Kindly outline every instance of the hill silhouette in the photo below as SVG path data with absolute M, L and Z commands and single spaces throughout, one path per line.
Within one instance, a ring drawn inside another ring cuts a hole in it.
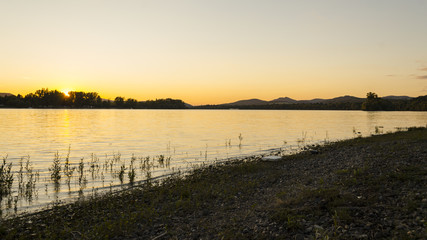
M 255 99 L 240 100 L 235 102 L 215 105 L 206 105 L 196 106 L 193 108 L 200 109 L 256 109 L 287 110 L 285 109 L 294 110 L 356 110 L 379 111 L 377 110 L 386 111 L 427 111 L 427 96 L 422 96 L 415 98 L 407 96 L 387 96 L 369 101 L 368 108 L 364 108 L 368 99 L 346 95 L 330 99 L 323 99 L 317 98 L 309 100 L 297 100 L 287 97 L 282 97 L 269 101 L 253 98 Z

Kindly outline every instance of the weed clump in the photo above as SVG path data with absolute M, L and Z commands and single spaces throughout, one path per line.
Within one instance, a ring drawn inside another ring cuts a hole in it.
M 55 184 L 59 184 L 59 182 L 61 178 L 61 170 L 62 168 L 60 164 L 60 157 L 58 152 L 56 152 L 53 161 L 52 166 L 49 170 L 51 174 L 51 179 Z
M 13 182 L 13 173 L 11 173 L 12 163 L 7 163 L 6 158 L 7 160 L 7 156 L 2 158 L 4 159 L 3 160 L 1 165 L 0 166 L 0 199 L 2 199 L 2 197 L 7 195 L 11 193 L 11 190 Z
M 135 160 L 136 162 L 136 157 L 134 156 L 132 156 L 131 161 L 131 163 L 129 167 L 128 178 L 129 176 L 129 182 L 132 186 L 133 185 L 135 180 L 136 174 L 134 164 Z

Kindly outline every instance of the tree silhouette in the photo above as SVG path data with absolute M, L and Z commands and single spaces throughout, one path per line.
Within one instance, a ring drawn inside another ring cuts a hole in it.
M 380 99 L 377 94 L 372 92 L 368 92 L 367 94 L 367 98 L 366 98 L 365 102 L 363 102 L 362 106 L 362 110 L 369 111 L 373 111 L 382 110 L 381 108 Z
M 114 102 L 116 106 L 120 108 L 124 107 L 124 99 L 123 97 L 119 97 L 119 96 L 115 98 Z

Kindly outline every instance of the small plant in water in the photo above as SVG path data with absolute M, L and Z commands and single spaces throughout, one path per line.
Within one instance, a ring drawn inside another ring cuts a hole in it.
M 9 195 L 11 193 L 11 189 L 13 182 L 13 173 L 11 173 L 12 163 L 8 163 L 6 162 L 7 156 L 5 157 L 3 157 L 3 161 L 1 165 L 0 166 L 0 200 L 1 200 L 3 196 Z
M 226 147 L 231 147 L 231 139 L 226 139 L 225 144 Z
M 79 184 L 81 188 L 84 188 L 84 186 L 86 182 L 86 177 L 84 175 L 84 158 L 81 158 L 79 165 L 77 170 L 79 175 Z
M 28 156 L 25 168 L 26 172 L 26 176 L 27 180 L 25 186 L 25 196 L 28 201 L 31 202 L 34 194 L 37 194 L 36 189 L 36 179 L 38 175 L 38 172 L 34 173 L 33 172 L 33 168 L 31 165 L 29 156 Z
M 158 158 L 158 162 L 161 167 L 165 166 L 164 165 L 165 157 L 164 155 L 159 155 Z
M 90 173 L 91 171 L 92 179 L 96 179 L 98 175 L 99 171 L 99 159 L 96 155 L 92 153 L 91 156 L 91 161 L 89 167 L 90 167 L 89 169 Z
M 71 167 L 71 164 L 69 163 L 70 149 L 71 148 L 69 148 L 66 159 L 65 160 L 64 169 L 63 171 L 65 175 L 67 178 L 67 183 L 70 184 L 70 180 L 72 176 L 75 169 L 75 167 Z
M 243 147 L 242 146 L 242 142 L 243 138 L 241 132 L 238 137 L 239 139 L 239 148 Z
M 61 172 L 60 157 L 58 152 L 56 152 L 52 165 L 52 167 L 48 169 L 51 173 L 51 180 L 55 181 L 53 182 L 55 183 L 59 183 L 59 181 L 61 178 Z
M 118 177 L 121 183 L 122 184 L 123 184 L 124 176 L 124 175 L 126 168 L 124 164 L 121 166 L 119 173 L 118 171 Z
M 128 178 L 129 176 L 129 182 L 132 186 L 134 183 L 134 179 L 135 181 L 136 174 L 134 166 L 134 161 L 135 163 L 136 157 L 134 156 L 132 156 L 131 161 L 131 163 L 129 167 Z

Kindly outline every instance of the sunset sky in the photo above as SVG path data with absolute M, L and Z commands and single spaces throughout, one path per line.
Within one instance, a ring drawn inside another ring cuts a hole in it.
M 296 1 L 274 0 L 113 0 L 14 0 L 0 2 L 0 92 L 27 94 L 41 88 L 98 92 L 102 97 L 113 99 L 117 96 L 142 100 L 171 97 L 181 99 L 193 105 L 222 103 L 251 98 L 269 100 L 287 96 L 295 99 L 330 98 L 345 95 L 364 97 L 370 90 L 381 96 L 392 95 L 427 96 L 427 1 L 423 0 L 300 0 Z

